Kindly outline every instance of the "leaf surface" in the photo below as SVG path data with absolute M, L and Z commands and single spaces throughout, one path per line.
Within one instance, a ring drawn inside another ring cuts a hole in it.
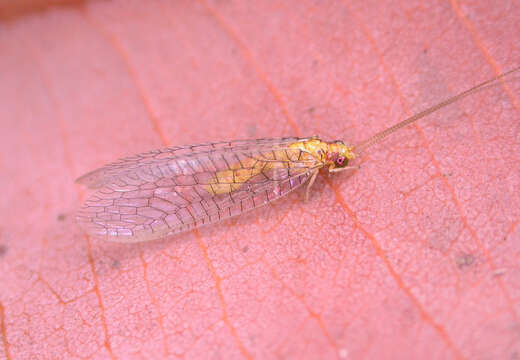
M 513 359 L 520 355 L 520 160 L 520 82 L 518 78 L 465 99 L 404 130 L 368 151 L 355 175 L 319 176 L 309 202 L 303 202 L 303 191 L 298 191 L 262 210 L 190 233 L 144 244 L 123 245 L 87 238 L 73 218 L 88 191 L 73 182 L 76 177 L 118 158 L 160 147 L 233 139 L 314 135 L 355 143 L 412 114 L 519 64 L 520 9 L 511 2 L 463 1 L 282 1 L 200 1 L 127 1 L 36 2 L 20 8 L 0 1 L 0 121 L 2 125 L 0 151 L 2 201 L 0 205 L 0 359 L 173 359 L 177 358 L 270 359 L 372 359 L 388 357 L 403 359 Z

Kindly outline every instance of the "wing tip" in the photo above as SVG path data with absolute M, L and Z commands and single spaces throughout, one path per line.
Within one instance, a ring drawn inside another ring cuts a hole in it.
M 106 181 L 105 174 L 103 170 L 104 169 L 98 169 L 89 172 L 77 178 L 74 182 L 77 184 L 85 185 L 89 188 L 93 189 L 98 188 L 104 185 Z

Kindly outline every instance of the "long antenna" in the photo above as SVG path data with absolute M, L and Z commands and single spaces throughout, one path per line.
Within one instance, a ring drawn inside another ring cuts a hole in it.
M 402 121 L 380 132 L 356 145 L 354 147 L 356 154 L 360 154 L 368 148 L 378 143 L 393 133 L 402 128 L 409 125 L 422 118 L 444 107 L 470 95 L 482 89 L 487 86 L 493 86 L 496 81 L 505 77 L 519 70 L 520 70 L 520 66 L 517 67 L 502 74 L 498 75 L 491 79 L 483 82 L 465 91 L 443 101 Z

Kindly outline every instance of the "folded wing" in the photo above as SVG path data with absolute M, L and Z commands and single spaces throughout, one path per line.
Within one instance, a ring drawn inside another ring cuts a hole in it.
M 302 151 L 288 147 L 296 139 L 275 139 L 199 145 L 190 147 L 170 148 L 142 154 L 113 163 L 83 176 L 78 181 L 98 190 L 85 203 L 77 215 L 89 234 L 111 241 L 134 242 L 151 240 L 186 231 L 204 225 L 221 221 L 264 205 L 290 192 L 307 181 L 312 172 L 322 164 Z

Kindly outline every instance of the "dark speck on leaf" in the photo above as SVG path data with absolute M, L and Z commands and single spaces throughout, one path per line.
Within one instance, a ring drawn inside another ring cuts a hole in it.
M 7 252 L 7 247 L 5 245 L 1 244 L 0 245 L 0 257 L 6 256 L 5 255 Z
M 455 261 L 456 264 L 458 268 L 462 270 L 463 269 L 471 265 L 475 262 L 475 257 L 471 254 L 467 254 L 463 253 L 465 254 L 460 254 L 456 256 Z
M 57 220 L 60 221 L 64 221 L 66 217 L 66 215 L 64 214 L 60 214 L 57 216 Z
M 248 246 L 247 245 L 243 247 L 242 251 L 245 253 L 248 251 Z
M 120 266 L 120 261 L 115 259 L 116 260 L 113 260 L 111 265 L 113 269 L 114 268 L 119 268 Z

